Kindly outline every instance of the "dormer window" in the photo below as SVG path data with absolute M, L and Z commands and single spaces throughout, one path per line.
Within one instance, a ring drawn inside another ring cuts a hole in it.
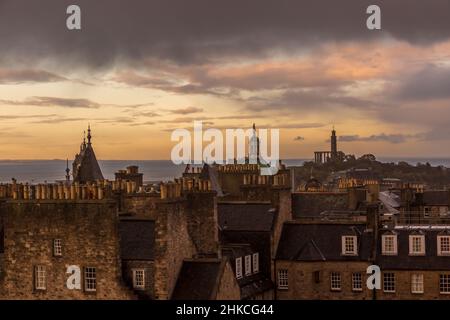
M 385 255 L 397 255 L 397 235 L 395 234 L 384 234 L 386 235 L 382 235 L 382 254 Z
M 410 235 L 409 238 L 409 255 L 425 255 L 425 236 L 423 235 Z
M 342 236 L 342 255 L 357 255 L 358 250 L 357 245 L 357 236 Z
M 243 274 L 242 276 L 242 257 L 238 257 L 240 258 L 236 258 L 235 262 L 236 266 L 236 278 L 238 279 L 242 278 Z

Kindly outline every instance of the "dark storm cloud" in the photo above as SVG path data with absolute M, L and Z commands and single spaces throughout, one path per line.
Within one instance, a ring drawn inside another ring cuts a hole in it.
M 318 42 L 347 40 L 366 41 L 388 34 L 402 40 L 417 43 L 427 43 L 448 39 L 450 31 L 450 3 L 446 0 L 404 0 L 392 1 L 346 0 L 335 1 L 315 0 L 165 0 L 80 0 L 76 1 L 82 10 L 82 31 L 68 31 L 65 26 L 66 8 L 74 1 L 62 0 L 0 0 L 0 16 L 1 62 L 34 64 L 38 59 L 67 67 L 82 66 L 100 68 L 109 66 L 119 61 L 140 64 L 149 56 L 173 61 L 179 64 L 203 63 L 230 57 L 251 57 L 267 55 L 279 49 L 289 52 Z M 365 26 L 366 15 L 365 11 L 369 4 L 379 4 L 382 9 L 382 31 L 368 31 Z
M 394 93 L 394 98 L 405 100 L 418 100 L 420 101 L 432 99 L 446 99 L 450 98 L 450 67 L 438 66 L 432 64 L 428 64 L 423 69 L 403 80 Z

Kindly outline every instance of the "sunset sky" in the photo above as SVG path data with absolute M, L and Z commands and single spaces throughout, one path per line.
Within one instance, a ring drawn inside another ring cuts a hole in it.
M 281 158 L 311 158 L 314 150 L 327 150 L 330 131 L 334 124 L 337 131 L 340 150 L 357 155 L 440 157 L 450 156 L 450 0 L 337 1 L 271 0 L 150 0 L 144 1 L 82 0 L 0 0 L 0 131 L 1 159 L 35 159 L 72 158 L 78 150 L 85 129 L 89 122 L 93 130 L 95 150 L 99 159 L 169 159 L 172 146 L 169 133 L 175 128 L 192 128 L 192 120 L 203 120 L 209 128 L 250 127 L 254 121 L 259 128 L 281 128 Z M 379 4 L 382 12 L 382 31 L 369 31 L 366 27 L 366 9 L 369 4 Z M 66 30 L 66 9 L 69 4 L 78 4 L 82 11 L 82 31 Z

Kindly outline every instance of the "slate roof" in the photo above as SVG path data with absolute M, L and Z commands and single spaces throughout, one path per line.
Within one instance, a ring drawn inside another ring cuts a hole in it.
M 73 171 L 72 169 L 73 177 L 73 181 L 76 182 L 83 183 L 90 182 L 98 180 L 103 180 L 104 178 L 94 152 L 91 142 L 90 129 L 89 130 L 88 141 L 87 145 L 85 141 L 81 144 L 80 153 L 76 155 L 73 164 Z
M 372 248 L 372 232 L 365 232 L 365 225 L 359 224 L 301 224 L 293 222 L 289 222 L 284 224 L 276 255 L 277 259 L 281 260 L 302 261 L 366 261 L 370 259 Z M 358 256 L 347 256 L 341 255 L 342 249 L 341 237 L 345 235 L 356 235 L 358 238 Z
M 276 212 L 270 203 L 218 203 L 218 222 L 221 229 L 229 231 L 271 231 L 273 226 Z
M 449 205 L 450 203 L 450 192 L 448 191 L 424 191 L 423 196 L 423 201 L 425 205 Z
M 397 235 L 397 247 L 398 255 L 392 256 L 381 255 L 381 245 L 378 246 L 377 263 L 381 269 L 400 270 L 404 269 L 415 270 L 450 270 L 450 256 L 437 256 L 437 236 L 440 234 L 450 235 L 443 230 L 422 228 L 423 229 L 396 229 L 393 230 Z M 425 256 L 409 256 L 409 234 L 417 234 L 418 230 L 425 235 Z M 378 243 L 381 243 L 381 235 L 390 231 L 380 231 L 379 239 Z
M 122 219 L 119 223 L 121 258 L 124 260 L 154 260 L 155 234 L 155 222 L 151 220 Z
M 319 216 L 321 212 L 328 211 L 339 211 L 348 210 L 348 193 L 315 192 L 298 192 L 292 194 L 292 213 L 295 218 L 306 217 L 315 217 Z
M 178 276 L 177 282 L 173 292 L 172 299 L 175 300 L 207 300 L 214 299 L 217 291 L 224 268 L 225 261 L 214 259 L 206 259 L 204 260 L 195 260 L 191 261 L 187 260 L 183 261 L 182 267 Z

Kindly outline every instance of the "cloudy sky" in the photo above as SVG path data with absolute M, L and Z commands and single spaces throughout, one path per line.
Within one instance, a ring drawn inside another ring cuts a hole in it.
M 369 152 L 381 156 L 414 156 L 431 157 L 450 156 L 450 0 L 401 0 L 379 1 L 351 0 L 328 1 L 318 0 L 132 0 L 42 0 L 38 1 L 0 0 L 0 142 L 3 159 L 45 159 L 74 157 L 88 122 L 92 125 L 97 156 L 102 159 L 169 159 L 171 150 L 170 131 L 176 128 L 192 128 L 192 120 L 203 120 L 209 127 L 224 128 L 259 126 L 281 129 L 281 156 L 285 158 L 312 157 L 312 151 L 328 149 L 329 132 L 334 124 L 338 132 L 340 150 L 358 155 Z M 82 9 L 82 31 L 66 30 L 66 7 L 76 2 Z M 369 31 L 366 27 L 366 8 L 371 4 L 379 4 L 382 12 L 382 31 Z

